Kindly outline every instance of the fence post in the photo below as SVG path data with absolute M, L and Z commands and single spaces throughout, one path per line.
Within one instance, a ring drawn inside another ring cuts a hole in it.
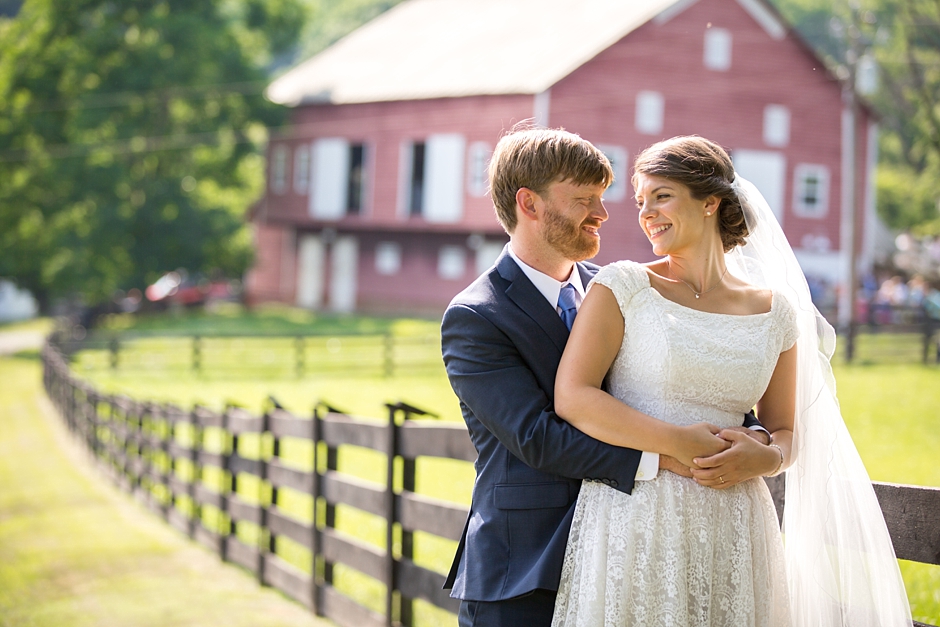
M 228 561 L 228 548 L 230 540 L 237 535 L 237 525 L 230 513 L 230 495 L 237 493 L 237 474 L 232 471 L 232 457 L 237 452 L 238 442 L 238 436 L 230 432 L 231 406 L 227 406 L 223 412 L 222 419 L 222 436 L 224 440 L 222 448 L 223 482 L 220 499 L 221 513 L 227 518 L 228 526 L 226 532 L 222 532 L 222 524 L 218 525 L 222 537 L 220 556 L 223 561 Z M 226 478 L 228 479 L 228 486 L 223 485 Z
M 929 356 L 930 344 L 933 334 L 931 321 L 926 311 L 926 308 L 922 306 L 919 313 L 923 321 L 923 343 L 922 356 L 923 364 L 926 365 L 929 361 Z
M 203 430 L 199 425 L 198 417 L 199 405 L 193 405 L 189 415 L 191 443 L 189 455 L 191 467 L 191 474 L 188 492 L 192 509 L 189 525 L 189 538 L 195 538 L 196 530 L 202 519 L 202 508 L 197 498 L 197 486 L 202 480 L 202 470 L 199 461 L 199 452 L 203 444 Z
M 320 414 L 321 406 L 318 404 L 314 406 L 312 417 L 312 431 L 311 435 L 312 445 L 312 470 L 311 497 L 312 506 L 311 545 L 311 610 L 315 615 L 322 616 L 320 609 L 319 588 L 317 572 L 317 563 L 321 541 L 318 523 L 318 502 L 321 492 L 321 480 L 318 451 L 321 429 L 321 421 Z
M 304 336 L 297 336 L 294 341 L 295 347 L 295 353 L 296 375 L 298 379 L 303 377 L 305 369 L 305 346 L 306 344 Z
M 313 546 L 315 551 L 319 552 L 319 548 L 322 544 L 322 535 L 316 526 L 317 510 L 316 499 L 321 495 L 322 477 L 318 476 L 322 470 L 323 474 L 338 470 L 338 449 L 324 442 L 325 455 L 321 456 L 319 452 L 315 452 L 314 487 L 314 539 Z M 315 406 L 314 417 L 314 446 L 318 447 L 322 432 L 322 424 L 321 411 L 328 413 L 342 413 L 321 401 Z M 330 503 L 324 499 L 324 511 L 323 528 L 335 529 L 336 517 L 336 506 Z M 322 561 L 323 567 L 323 581 L 325 586 L 332 586 L 334 581 L 333 568 L 333 563 L 328 561 L 324 557 Z M 315 581 L 317 553 L 314 553 L 313 567 Z M 320 615 L 319 603 L 316 599 L 314 603 L 316 613 Z M 318 594 L 318 585 L 314 583 L 314 596 Z
M 394 336 L 391 332 L 385 334 L 383 339 L 384 357 L 384 374 L 386 378 L 392 377 L 394 373 Z
M 395 458 L 401 456 L 401 427 L 397 420 L 397 415 L 402 414 L 402 422 L 409 420 L 412 415 L 435 417 L 437 415 L 402 402 L 385 404 L 389 413 L 388 468 L 386 492 L 387 524 L 387 563 L 389 584 L 386 599 L 387 625 L 392 626 L 393 597 L 398 597 L 398 624 L 408 627 L 414 626 L 413 600 L 402 596 L 399 591 L 398 572 L 393 552 L 394 526 L 399 525 L 401 538 L 401 558 L 411 560 L 414 556 L 414 534 L 400 525 L 400 516 L 399 499 L 394 490 L 395 483 L 394 464 Z M 402 491 L 414 492 L 416 485 L 416 459 L 403 458 Z
M 396 513 L 395 474 L 395 462 L 398 452 L 398 430 L 396 422 L 398 407 L 391 405 L 387 405 L 388 413 L 387 444 L 387 476 L 385 498 L 386 520 L 386 581 L 387 585 L 385 610 L 387 627 L 391 627 L 394 623 L 395 596 L 399 599 L 400 616 L 404 601 L 399 594 L 394 551 L 394 539 L 395 525 L 398 517 Z
M 268 480 L 268 470 L 269 462 L 265 459 L 264 450 L 265 437 L 270 431 L 270 411 L 265 411 L 262 416 L 262 424 L 261 431 L 258 436 L 258 452 L 259 470 L 257 499 L 260 515 L 258 534 L 257 578 L 259 585 L 265 585 L 264 575 L 265 571 L 265 565 L 268 553 L 275 553 L 275 537 L 270 533 L 268 520 L 269 505 L 265 505 L 265 485 Z M 277 439 L 275 439 L 275 456 L 279 446 Z M 272 503 L 276 503 L 276 495 L 272 493 Z M 272 488 L 273 493 L 277 488 Z
M 110 357 L 110 366 L 112 370 L 117 370 L 119 362 L 119 340 L 117 336 L 111 338 L 109 343 Z
M 194 372 L 200 372 L 202 363 L 202 337 L 196 334 L 192 339 L 192 368 Z
M 846 340 L 846 362 L 850 364 L 853 360 L 855 352 L 855 344 L 857 332 L 857 326 L 854 320 L 849 322 L 848 327 L 848 332 Z

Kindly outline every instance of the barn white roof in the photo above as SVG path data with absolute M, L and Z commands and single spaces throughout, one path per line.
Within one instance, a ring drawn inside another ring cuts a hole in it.
M 691 4 L 695 0 L 406 0 L 310 59 L 291 69 L 271 84 L 266 93 L 271 101 L 291 106 L 309 103 L 353 103 L 504 94 L 536 94 L 544 91 L 607 48 L 651 19 L 666 19 Z M 758 4 L 753 0 L 744 0 L 741 4 Z

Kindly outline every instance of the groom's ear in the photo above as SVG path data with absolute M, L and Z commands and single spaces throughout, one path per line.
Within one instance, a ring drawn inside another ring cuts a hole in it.
M 537 220 L 537 205 L 540 199 L 537 193 L 527 187 L 522 187 L 517 190 L 515 198 L 517 211 L 520 220 L 522 219 Z

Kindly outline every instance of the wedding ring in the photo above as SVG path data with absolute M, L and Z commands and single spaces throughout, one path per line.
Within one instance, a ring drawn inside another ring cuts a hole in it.
M 721 483 L 723 484 L 725 483 L 725 479 L 724 481 L 723 476 L 720 476 L 719 478 Z

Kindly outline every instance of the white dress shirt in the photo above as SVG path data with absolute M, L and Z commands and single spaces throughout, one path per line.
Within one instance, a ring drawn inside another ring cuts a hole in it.
M 576 304 L 579 308 L 584 299 L 585 291 L 580 274 L 575 266 L 567 280 L 559 281 L 533 268 L 517 257 L 510 244 L 509 253 L 512 258 L 531 282 L 556 310 L 560 316 L 561 311 L 557 304 L 561 289 L 567 284 L 571 284 L 577 292 Z M 643 451 L 636 475 L 634 480 L 650 480 L 656 477 L 659 469 L 659 454 Z

